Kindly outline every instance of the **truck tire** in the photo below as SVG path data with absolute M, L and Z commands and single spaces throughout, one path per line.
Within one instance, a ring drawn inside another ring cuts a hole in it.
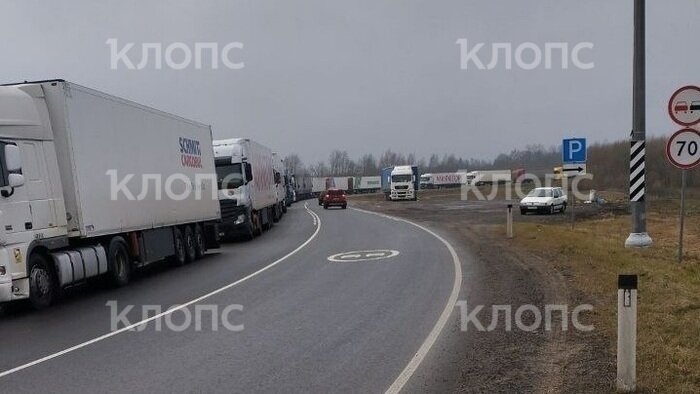
M 56 300 L 58 293 L 58 288 L 56 278 L 45 256 L 39 253 L 33 253 L 29 260 L 30 267 L 29 274 L 30 300 L 33 307 L 38 310 L 44 309 L 50 306 Z
M 203 257 L 206 252 L 206 241 L 201 225 L 196 224 L 194 228 L 195 250 L 196 258 L 199 259 Z
M 253 236 L 258 236 L 262 235 L 262 224 L 261 222 L 260 211 L 251 213 L 251 223 Z
M 183 233 L 179 228 L 175 227 L 173 230 L 174 254 L 170 259 L 172 264 L 176 266 L 181 266 L 185 264 L 187 259 L 186 254 L 187 256 Z
M 131 264 L 126 242 L 122 236 L 115 236 L 110 240 L 108 248 L 108 261 L 109 273 L 112 284 L 118 287 L 122 287 L 129 283 L 131 271 Z
M 281 217 L 281 209 L 279 204 L 277 204 L 273 207 L 272 222 L 275 222 L 273 223 L 279 222 L 279 221 Z
M 347 209 L 347 204 L 343 204 L 342 207 L 342 209 Z
M 549 206 L 549 212 L 547 212 L 551 215 L 553 215 L 555 212 L 555 208 L 553 204 Z
M 197 256 L 197 248 L 194 233 L 191 226 L 185 226 L 184 237 L 185 248 L 186 256 L 186 262 L 192 262 L 196 260 Z
M 566 202 L 562 204 L 561 211 L 562 214 L 566 212 L 567 207 L 567 203 Z

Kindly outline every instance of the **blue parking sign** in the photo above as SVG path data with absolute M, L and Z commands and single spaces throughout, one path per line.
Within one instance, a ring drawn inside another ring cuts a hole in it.
M 573 138 L 569 139 L 564 139 L 562 146 L 562 163 L 582 163 L 586 162 L 587 157 L 586 142 L 586 138 Z

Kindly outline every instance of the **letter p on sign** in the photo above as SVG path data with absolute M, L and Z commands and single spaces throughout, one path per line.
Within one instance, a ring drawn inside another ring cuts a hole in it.
M 586 162 L 586 138 L 572 138 L 570 139 L 564 139 L 562 146 L 562 163 L 581 163 Z

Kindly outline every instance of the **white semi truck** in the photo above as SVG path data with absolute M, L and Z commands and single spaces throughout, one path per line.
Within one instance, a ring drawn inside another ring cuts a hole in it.
M 401 165 L 383 168 L 381 174 L 381 188 L 385 195 L 386 200 L 396 201 L 397 200 L 416 200 L 420 182 L 420 176 L 418 172 L 418 167 L 414 165 Z
M 219 226 L 220 234 L 227 238 L 234 236 L 242 236 L 249 239 L 253 238 L 272 226 L 277 198 L 272 152 L 270 149 L 252 140 L 244 138 L 214 140 L 214 152 L 220 203 L 221 207 L 221 222 Z
M 178 265 L 200 258 L 208 247 L 217 246 L 216 222 L 220 216 L 215 191 L 211 128 L 207 126 L 62 80 L 53 80 L 0 86 L 0 241 L 0 302 L 29 299 L 36 308 L 44 308 L 54 302 L 64 289 L 101 275 L 109 276 L 116 285 L 126 285 L 134 269 L 168 257 Z

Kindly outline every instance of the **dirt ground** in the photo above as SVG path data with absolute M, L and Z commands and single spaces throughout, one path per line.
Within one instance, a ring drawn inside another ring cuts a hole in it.
M 446 328 L 436 347 L 437 364 L 442 366 L 439 371 L 420 371 L 425 387 L 410 387 L 414 390 L 443 392 L 614 392 L 615 361 L 609 351 L 610 338 L 598 330 L 583 332 L 571 329 L 563 332 L 557 313 L 553 330 L 547 331 L 541 328 L 532 333 L 518 330 L 505 331 L 502 320 L 494 331 L 460 330 L 460 320 L 456 318 L 450 330 Z M 570 286 L 567 272 L 516 246 L 504 236 L 507 205 L 514 202 L 501 198 L 493 201 L 461 200 L 459 189 L 421 191 L 419 201 L 389 202 L 380 194 L 350 196 L 351 206 L 402 217 L 427 226 L 447 238 L 463 257 L 463 285 L 461 297 L 469 305 L 485 305 L 479 317 L 484 326 L 491 321 L 491 305 L 511 305 L 513 313 L 520 305 L 533 304 L 543 311 L 546 304 L 570 305 L 569 314 L 575 306 L 594 302 Z M 610 215 L 627 208 L 611 200 L 604 206 L 578 204 L 575 208 L 575 217 L 580 218 Z M 549 215 L 521 215 L 515 202 L 514 221 L 531 223 L 570 223 L 571 213 Z M 583 324 L 592 324 L 593 317 L 587 322 L 583 313 Z

